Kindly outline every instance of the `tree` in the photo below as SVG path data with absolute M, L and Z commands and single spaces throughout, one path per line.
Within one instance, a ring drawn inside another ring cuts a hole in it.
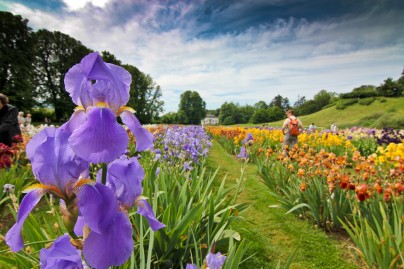
M 44 105 L 52 105 L 54 108 L 56 121 L 66 120 L 72 113 L 75 106 L 65 89 L 64 82 L 64 77 L 68 70 L 74 65 L 80 62 L 84 56 L 92 51 L 73 38 L 67 35 L 57 31 L 51 32 L 45 29 L 40 29 L 35 34 L 35 60 L 34 64 L 35 68 L 34 72 L 35 74 L 34 85 L 39 98 L 42 100 Z
M 0 90 L 9 97 L 11 103 L 17 107 L 20 110 L 26 111 L 31 109 L 35 103 L 33 90 L 32 77 L 33 79 L 32 64 L 34 59 L 33 50 L 32 29 L 28 25 L 28 20 L 8 12 L 0 12 Z
M 268 107 L 268 105 L 264 102 L 266 101 L 262 101 L 262 100 L 254 104 L 254 108 L 255 110 L 262 109 L 267 109 Z
M 268 109 L 263 108 L 259 108 L 261 109 L 256 110 L 252 116 L 251 119 L 252 123 L 256 124 L 259 123 L 263 123 L 271 121 L 269 119 L 270 117 Z
M 220 112 L 220 108 L 216 109 L 209 109 L 211 110 L 207 109 L 206 111 L 206 115 L 212 115 L 218 117 Z
M 289 100 L 286 96 L 285 98 L 278 94 L 278 95 L 274 97 L 272 101 L 270 102 L 269 107 L 273 107 L 276 106 L 286 111 L 287 110 L 290 108 Z
M 173 124 L 178 123 L 177 120 L 178 116 L 176 112 L 170 112 L 166 114 L 164 114 L 161 118 L 161 123 L 166 124 Z
M 295 109 L 302 105 L 306 102 L 306 97 L 304 96 L 300 97 L 298 99 L 294 104 L 294 107 Z
M 244 105 L 246 106 L 242 106 L 237 110 L 239 111 L 241 116 L 241 120 L 240 123 L 246 123 L 250 122 L 251 118 L 255 111 L 255 108 L 253 106 L 249 105 Z
M 219 116 L 219 121 L 221 124 L 228 125 L 237 123 L 236 121 L 239 116 L 238 106 L 235 103 L 231 102 L 226 102 L 221 106 Z
M 282 109 L 276 106 L 275 106 L 267 109 L 269 117 L 268 120 L 268 122 L 271 122 L 279 120 L 284 118 L 285 116 L 285 111 Z
M 376 88 L 377 92 L 380 96 L 393 97 L 399 97 L 404 89 L 401 88 L 399 83 L 395 82 L 392 78 L 389 78 L 385 80 L 383 84 Z
M 123 65 L 123 67 L 131 74 L 132 78 L 132 82 L 130 88 L 130 97 L 129 101 L 127 105 L 135 109 L 136 111 L 136 115 L 140 122 L 144 124 L 149 123 L 153 123 L 159 116 L 163 111 L 164 101 L 161 100 L 162 94 L 160 86 L 156 84 L 150 76 L 145 74 L 135 67 L 131 65 Z
M 327 91 L 323 89 L 315 95 L 314 96 L 313 100 L 317 105 L 317 111 L 321 110 L 323 107 L 329 104 L 331 98 L 331 94 L 327 92 Z
M 178 113 L 182 112 L 185 113 L 186 118 L 185 122 L 181 122 L 181 123 L 198 125 L 200 124 L 202 119 L 206 116 L 206 105 L 205 101 L 201 98 L 198 92 L 188 90 L 181 94 L 179 107 L 179 111 Z
M 115 57 L 115 55 L 107 51 L 102 51 L 101 53 L 101 57 L 102 57 L 104 62 L 114 64 L 120 66 L 122 66 L 122 62 Z
M 308 100 L 310 101 L 307 101 L 303 104 L 297 108 L 295 112 L 298 116 L 311 114 L 318 111 L 318 107 L 317 103 L 313 100 Z

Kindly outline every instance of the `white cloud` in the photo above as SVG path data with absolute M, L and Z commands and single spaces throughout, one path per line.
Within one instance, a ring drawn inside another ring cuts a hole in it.
M 87 5 L 90 4 L 97 7 L 104 7 L 107 3 L 110 0 L 63 0 L 64 3 L 69 11 L 75 11 L 83 8 Z
M 386 29 L 376 21 L 367 26 L 368 20 L 358 17 L 347 17 L 343 20 L 330 20 L 326 22 L 309 22 L 304 19 L 277 20 L 275 24 L 263 24 L 257 28 L 250 28 L 238 34 L 216 34 L 209 38 L 191 37 L 193 31 L 197 32 L 206 28 L 208 24 L 200 24 L 190 19 L 184 20 L 192 8 L 179 1 L 176 16 L 161 16 L 161 1 L 146 5 L 141 14 L 125 15 L 120 24 L 116 22 L 117 13 L 111 13 L 112 6 L 104 2 L 105 8 L 92 8 L 89 4 L 73 12 L 54 14 L 32 9 L 13 3 L 11 11 L 29 19 L 32 27 L 60 31 L 77 39 L 90 48 L 98 51 L 107 50 L 116 55 L 118 59 L 135 66 L 152 77 L 161 86 L 166 107 L 165 112 L 178 110 L 179 95 L 186 90 L 196 90 L 206 102 L 209 109 L 217 108 L 226 101 L 232 101 L 241 104 L 253 104 L 261 99 L 269 103 L 278 93 L 294 102 L 298 95 L 310 98 L 322 89 L 340 92 L 347 92 L 358 86 L 365 84 L 379 85 L 388 77 L 398 78 L 403 68 L 404 60 L 403 36 L 394 31 L 394 27 Z M 121 5 L 113 6 L 123 12 L 131 1 L 123 1 Z M 169 30 L 159 31 L 166 25 L 173 25 Z

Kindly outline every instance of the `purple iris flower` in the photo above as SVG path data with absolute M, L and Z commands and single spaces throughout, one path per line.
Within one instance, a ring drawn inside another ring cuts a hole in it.
M 69 235 L 65 234 L 54 241 L 52 245 L 49 249 L 42 249 L 40 252 L 40 268 L 43 269 L 59 268 L 72 269 L 80 269 L 84 268 L 82 262 L 81 255 L 80 251 L 75 248 L 75 247 L 71 245 Z
M 193 264 L 187 264 L 186 267 L 186 269 L 198 269 L 197 265 Z
M 106 186 L 100 183 L 93 183 L 91 184 L 83 184 L 77 194 L 78 198 L 78 206 L 85 223 L 91 230 L 83 245 L 83 252 L 85 259 L 90 266 L 99 269 L 106 269 L 114 265 L 121 265 L 128 260 L 133 250 L 134 244 L 132 236 L 132 225 L 126 212 L 120 210 L 119 203 L 112 190 Z
M 20 209 L 17 216 L 17 221 L 8 232 L 6 235 L 6 242 L 15 253 L 24 247 L 21 232 L 23 224 L 31 211 L 37 204 L 45 193 L 51 193 L 64 200 L 68 207 L 75 200 L 74 185 L 79 178 L 88 176 L 89 163 L 74 154 L 67 141 L 70 135 L 64 126 L 57 129 L 50 127 L 43 130 L 33 137 L 27 145 L 26 149 L 27 155 L 31 162 L 33 172 L 36 178 L 41 183 L 33 185 L 25 190 L 26 194 L 21 202 Z
M 251 141 L 253 141 L 253 137 L 251 133 L 248 133 L 246 138 L 243 140 L 242 141 L 243 144 L 245 144 Z
M 135 205 L 138 206 L 137 213 L 145 217 L 148 221 L 152 229 L 155 231 L 166 226 L 157 220 L 153 211 L 150 205 L 145 198 L 140 195 L 143 193 L 142 183 L 145 173 L 137 158 L 133 157 L 128 159 L 124 154 L 121 157 L 108 164 L 106 180 L 106 185 L 110 188 L 117 198 L 120 204 L 120 206 L 128 210 Z M 100 182 L 102 177 L 101 170 L 97 175 L 97 181 Z
M 122 211 L 121 200 L 125 204 L 130 201 L 134 202 L 133 195 L 139 196 L 139 188 L 134 189 L 141 182 L 136 178 L 135 183 L 123 183 L 118 179 L 110 181 L 115 182 L 116 191 L 107 186 L 87 179 L 89 163 L 75 155 L 68 142 L 70 134 L 65 125 L 57 129 L 51 127 L 43 130 L 31 139 L 27 146 L 27 154 L 31 162 L 34 174 L 41 184 L 36 184 L 29 188 L 21 203 L 16 224 L 6 233 L 6 242 L 13 251 L 17 252 L 23 248 L 23 241 L 21 235 L 21 229 L 26 218 L 45 193 L 50 192 L 61 198 L 61 208 L 64 216 L 70 216 L 69 223 L 72 227 L 76 222 L 75 233 L 82 234 L 78 226 L 89 226 L 90 232 L 83 245 L 83 254 L 89 265 L 96 268 L 107 268 L 114 265 L 121 265 L 129 258 L 133 250 L 132 227 L 126 211 Z M 135 165 L 128 167 L 137 173 L 132 175 L 130 171 L 116 172 L 116 176 L 129 177 L 136 175 L 143 178 L 144 173 L 134 157 Z M 113 168 L 114 161 L 111 165 L 111 173 L 117 170 Z M 150 214 L 150 208 L 146 208 L 145 214 Z M 74 215 L 78 210 L 80 217 Z M 128 194 L 122 188 L 130 190 Z M 120 195 L 116 195 L 117 191 L 121 191 Z M 158 227 L 155 222 L 153 227 Z
M 206 264 L 209 269 L 221 269 L 226 259 L 226 256 L 223 255 L 219 252 L 215 254 L 210 252 L 209 252 L 205 258 Z
M 246 150 L 246 148 L 244 147 L 240 147 L 240 153 L 236 156 L 239 158 L 241 158 L 246 159 L 248 156 Z
M 72 134 L 69 140 L 70 145 L 76 154 L 84 159 L 93 163 L 110 162 L 123 154 L 127 147 L 129 139 L 125 129 L 117 122 L 116 117 L 119 116 L 124 124 L 132 131 L 136 139 L 136 151 L 142 151 L 153 147 L 153 135 L 145 129 L 142 126 L 134 114 L 134 110 L 125 106 L 129 99 L 130 84 L 132 79 L 130 73 L 121 67 L 108 63 L 104 63 L 101 57 L 98 53 L 91 53 L 84 57 L 80 63 L 73 66 L 66 75 L 64 80 L 66 89 L 69 93 L 74 103 L 78 106 L 69 121 L 69 125 L 72 130 Z

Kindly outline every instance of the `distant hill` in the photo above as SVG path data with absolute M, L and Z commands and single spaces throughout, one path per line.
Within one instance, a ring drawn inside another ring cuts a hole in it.
M 309 115 L 301 116 L 299 118 L 306 127 L 312 123 L 319 127 L 328 129 L 334 121 L 340 128 L 356 126 L 380 128 L 387 127 L 399 128 L 404 129 L 404 97 L 394 98 L 380 97 L 370 104 L 368 105 L 362 105 L 358 103 L 352 104 L 341 110 L 337 109 L 335 105 Z M 270 126 L 282 126 L 283 120 L 280 121 L 269 123 Z

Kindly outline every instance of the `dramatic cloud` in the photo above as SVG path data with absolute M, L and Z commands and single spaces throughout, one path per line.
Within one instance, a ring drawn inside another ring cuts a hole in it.
M 326 5 L 321 1 L 229 1 L 132 1 L 128 0 L 114 1 L 64 1 L 56 8 L 33 6 L 23 2 L 6 5 L 8 10 L 29 19 L 29 25 L 35 29 L 44 28 L 63 32 L 79 40 L 89 48 L 99 51 L 108 50 L 123 62 L 132 64 L 151 76 L 162 89 L 166 112 L 177 110 L 181 93 L 187 90 L 197 90 L 210 109 L 217 108 L 227 101 L 251 105 L 261 100 L 268 102 L 278 93 L 294 102 L 299 95 L 310 98 L 322 89 L 338 92 L 346 92 L 364 84 L 380 85 L 387 77 L 399 78 L 404 65 L 404 19 L 403 15 L 404 5 L 399 1 L 332 1 Z

